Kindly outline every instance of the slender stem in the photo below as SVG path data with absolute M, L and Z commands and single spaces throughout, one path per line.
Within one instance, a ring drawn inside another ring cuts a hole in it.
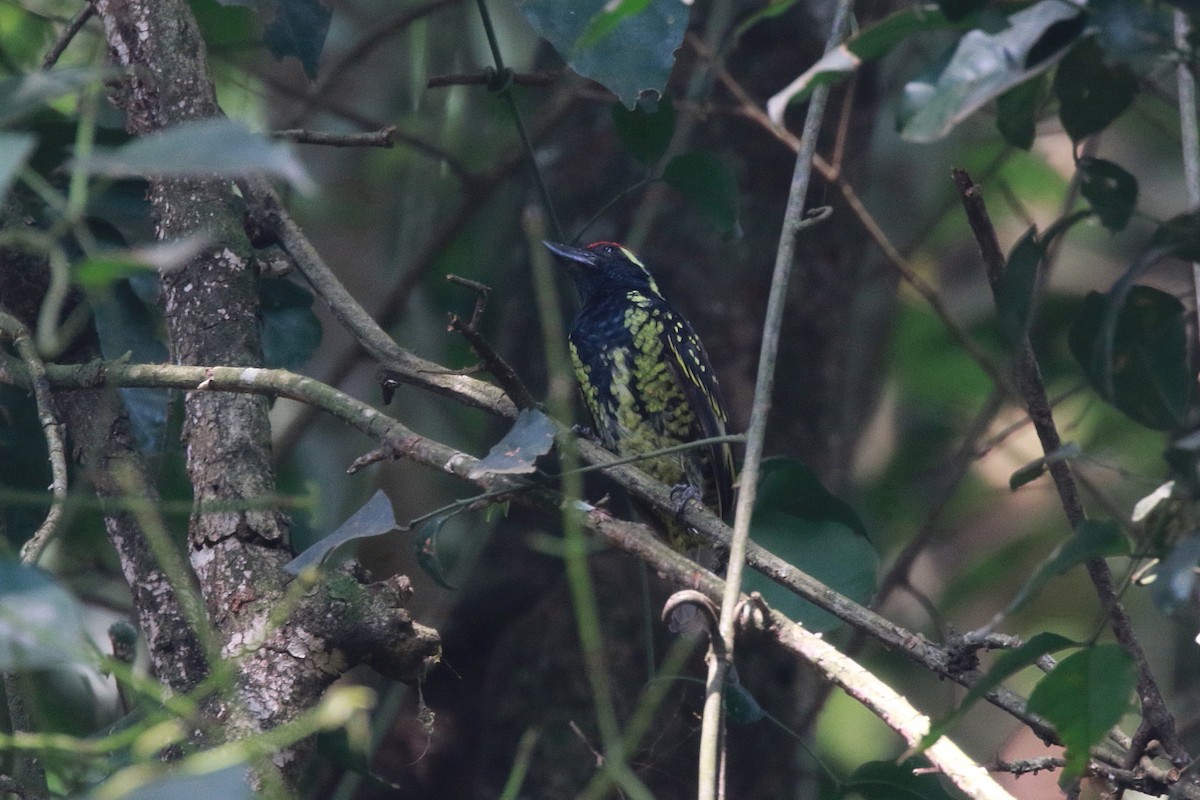
M 1189 40 L 1192 29 L 1187 13 L 1176 9 L 1173 13 L 1174 44 L 1181 54 L 1176 70 L 1179 104 L 1182 154 L 1185 182 L 1190 212 L 1200 211 L 1200 129 L 1197 118 L 1196 81 L 1192 66 L 1191 47 Z M 1200 306 L 1200 262 L 1192 262 L 1193 289 L 1198 308 Z
M 511 80 L 503 59 L 495 29 L 485 0 L 477 0 L 477 4 L 486 35 L 493 57 L 498 78 L 505 83 L 499 91 L 509 108 L 521 143 L 526 153 L 535 184 L 549 219 L 554 237 L 561 241 L 564 232 L 558 218 L 547 187 L 538 165 L 531 141 L 523 122 L 511 90 Z
M 699 797 L 703 800 L 716 796 L 715 767 L 722 727 L 722 686 L 734 652 L 735 612 L 740 598 L 751 514 L 756 495 L 775 374 L 780 335 L 788 285 L 793 264 L 797 237 L 804 221 L 804 207 L 812 170 L 812 164 L 830 88 L 826 85 L 816 88 L 811 99 L 798 152 L 782 228 L 769 297 L 749 427 L 746 454 L 740 478 L 741 487 L 735 514 L 727 578 L 721 605 L 719 629 L 728 656 L 719 662 L 716 674 L 710 677 L 704 709 L 700 762 L 701 780 Z M 850 14 L 852 0 L 839 0 L 826 45 L 826 53 L 839 45 Z

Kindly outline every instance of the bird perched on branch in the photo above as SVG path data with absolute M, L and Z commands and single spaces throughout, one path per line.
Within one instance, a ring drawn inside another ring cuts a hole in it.
M 546 246 L 566 265 L 578 290 L 582 304 L 569 333 L 570 350 L 581 391 L 596 434 L 606 448 L 622 456 L 634 456 L 725 434 L 726 415 L 717 380 L 705 351 L 691 325 L 663 297 L 647 267 L 628 249 L 613 242 L 597 242 L 582 248 L 547 242 Z M 732 511 L 734 468 L 730 444 L 718 443 L 638 461 L 636 465 L 660 481 L 676 487 L 692 487 L 720 517 Z M 660 514 L 670 544 L 680 552 L 699 544 L 675 514 Z

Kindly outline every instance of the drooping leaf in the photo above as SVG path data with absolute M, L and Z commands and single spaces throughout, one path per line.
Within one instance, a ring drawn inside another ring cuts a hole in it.
M 1066 52 L 1086 25 L 1087 13 L 1078 6 L 1056 0 L 1042 0 L 1034 5 L 1008 17 L 1008 27 L 994 34 L 977 29 L 967 32 L 958 43 L 945 66 L 934 76 L 913 81 L 906 85 L 901 113 L 901 132 L 904 139 L 916 142 L 937 141 L 988 102 L 1044 71 Z
M 1054 90 L 1059 102 L 1059 115 L 1065 129 L 1074 141 L 1078 141 L 1105 128 L 1131 106 L 1137 91 L 1137 78 L 1125 64 L 1107 64 L 1104 52 L 1094 38 L 1088 38 L 1072 49 L 1059 65 L 1054 78 Z
M 656 103 L 639 101 L 636 108 L 629 110 L 619 103 L 612 106 L 613 121 L 618 136 L 627 152 L 643 164 L 649 166 L 654 165 L 665 153 L 675 132 L 675 110 L 669 97 L 665 97 Z
M 86 659 L 90 651 L 89 640 L 84 626 L 81 605 L 74 596 L 43 571 L 11 561 L 0 561 L 0 670 L 15 672 L 49 668 Z
M 38 110 L 51 101 L 107 79 L 115 73 L 111 70 L 102 70 L 90 68 L 56 68 L 51 70 L 39 71 L 0 80 L 0 126 L 9 126 Z
M 738 194 L 736 177 L 731 167 L 723 160 L 711 154 L 702 152 L 690 152 L 677 155 L 669 161 L 661 178 L 669 185 L 681 192 L 714 222 L 721 231 L 733 230 L 738 220 Z
M 264 30 L 263 37 L 273 56 L 279 60 L 289 56 L 299 59 L 309 80 L 317 80 L 318 64 L 332 16 L 331 11 L 323 6 L 319 0 L 279 0 L 274 19 Z
M 489 453 L 469 470 L 468 477 L 474 479 L 490 474 L 526 474 L 534 471 L 536 460 L 550 451 L 553 446 L 556 431 L 552 420 L 538 409 L 522 409 L 512 427 L 499 442 L 490 449 Z
M 810 468 L 792 459 L 771 459 L 764 462 L 758 497 L 751 523 L 752 540 L 799 569 L 857 602 L 867 603 L 874 592 L 878 557 L 865 534 L 866 528 L 851 507 L 824 488 Z M 841 624 L 838 619 L 772 582 L 757 572 L 748 572 L 744 578 L 747 591 L 758 591 L 771 606 L 815 631 L 829 631 Z
M 1116 644 L 1100 644 L 1082 650 L 1066 658 L 1038 683 L 1029 697 L 1026 709 L 1045 718 L 1055 726 L 1066 749 L 1063 779 L 1070 779 L 1081 774 L 1086 766 L 1090 747 L 1098 743 L 1132 706 L 1131 695 L 1137 682 L 1137 669 L 1131 657 Z
M 929 771 L 929 764 L 924 759 L 912 758 L 898 764 L 893 760 L 865 762 L 842 784 L 843 796 L 855 796 L 877 800 L 951 800 L 955 796 L 949 792 L 936 774 Z
M 731 670 L 722 692 L 726 715 L 729 721 L 735 724 L 746 724 L 759 721 L 766 717 L 766 712 L 737 676 L 736 670 Z
M 297 575 L 310 566 L 319 566 L 336 548 L 352 540 L 379 536 L 399 529 L 391 503 L 382 490 L 377 490 L 371 499 L 334 531 L 310 547 L 284 566 L 284 570 L 293 575 Z
M 1064 216 L 1052 224 L 1039 236 L 1035 228 L 1031 227 L 1018 241 L 1009 255 L 995 291 L 998 318 L 1003 336 L 1011 348 L 1017 348 L 1024 340 L 1032 317 L 1038 284 L 1039 267 L 1047 249 L 1057 237 L 1091 214 L 1087 210 Z
M 78 167 L 87 173 L 112 177 L 196 177 L 214 175 L 236 176 L 260 172 L 287 180 L 302 192 L 312 191 L 313 183 L 307 172 L 288 144 L 271 140 L 246 128 L 242 123 L 222 117 L 180 124 L 163 132 L 144 136 L 116 149 L 97 150 L 91 157 L 78 163 Z
M 5 198 L 17 175 L 35 149 L 37 142 L 37 137 L 28 134 L 0 132 L 0 202 Z
M 859 32 L 845 42 L 831 50 L 784 89 L 769 99 L 767 106 L 769 117 L 778 124 L 782 124 L 784 111 L 789 104 L 804 101 L 816 86 L 840 81 L 854 72 L 865 62 L 880 58 L 890 52 L 896 45 L 917 33 L 957 27 L 944 14 L 937 4 L 923 3 L 893 13 Z
M 986 674 L 970 688 L 958 708 L 945 718 L 932 725 L 930 731 L 917 746 L 918 753 L 934 743 L 978 701 L 997 688 L 1008 678 L 1023 669 L 1034 664 L 1042 656 L 1080 645 L 1051 631 L 1037 634 L 1019 647 L 1000 654 Z
M 677 0 L 650 0 L 640 12 L 621 16 L 599 40 L 587 47 L 582 40 L 591 28 L 593 19 L 604 14 L 610 3 L 606 0 L 577 0 L 567 3 L 556 0 L 520 0 L 518 9 L 538 34 L 547 40 L 575 72 L 600 83 L 616 94 L 627 107 L 633 109 L 642 91 L 649 90 L 662 94 L 673 65 L 675 51 L 680 47 L 688 21 L 688 7 Z M 602 21 L 598 26 L 607 27 Z
M 1037 114 L 1047 94 L 1048 82 L 1044 74 L 1040 74 L 1013 87 L 997 97 L 997 129 L 1008 144 L 1024 150 L 1029 150 L 1032 146 L 1036 132 Z
M 1076 529 L 1072 536 L 1060 544 L 1040 566 L 1013 599 L 1003 613 L 1009 616 L 1034 596 L 1053 578 L 1064 574 L 1071 569 L 1091 559 L 1122 555 L 1128 553 L 1129 546 L 1119 527 L 1110 521 L 1084 520 Z
M 305 364 L 320 344 L 322 337 L 322 327 L 312 308 L 314 297 L 307 289 L 285 278 L 272 277 L 261 280 L 259 288 L 262 328 L 262 344 L 264 365 L 268 367 L 296 370 Z
M 1076 163 L 1081 177 L 1080 190 L 1105 227 L 1114 232 L 1122 231 L 1128 223 L 1135 209 L 1138 195 L 1138 184 L 1136 178 L 1118 165 L 1107 160 L 1084 156 Z
M 1142 425 L 1159 431 L 1184 427 L 1189 418 L 1193 394 L 1193 376 L 1188 365 L 1185 314 L 1182 303 L 1172 295 L 1151 287 L 1138 285 L 1131 287 L 1121 308 L 1112 308 L 1115 292 L 1108 294 L 1088 293 L 1070 330 L 1068 340 L 1072 353 L 1101 397 Z

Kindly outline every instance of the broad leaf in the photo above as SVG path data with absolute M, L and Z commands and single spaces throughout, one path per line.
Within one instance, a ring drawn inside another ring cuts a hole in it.
M 1019 647 L 1000 654 L 986 674 L 971 687 L 956 710 L 947 717 L 932 725 L 930 731 L 917 746 L 918 753 L 933 744 L 977 702 L 998 687 L 1008 678 L 1023 669 L 1036 663 L 1041 656 L 1080 645 L 1064 637 L 1050 632 L 1043 632 L 1036 635 Z
M 975 29 L 965 34 L 955 48 L 949 60 L 936 76 L 913 81 L 906 85 L 901 118 L 902 137 L 915 143 L 939 140 L 985 104 L 1047 69 L 1066 52 L 1085 26 L 1088 14 L 1078 6 L 1058 0 L 1043 0 L 1008 17 L 1008 27 L 994 34 Z
M 1065 129 L 1074 141 L 1078 141 L 1105 128 L 1131 105 L 1137 92 L 1137 78 L 1128 67 L 1122 64 L 1111 65 L 1106 62 L 1105 53 L 1093 37 L 1078 44 L 1063 60 L 1057 70 L 1054 81 L 1054 90 L 1059 100 L 1059 115 Z
M 318 566 L 338 547 L 352 540 L 379 536 L 399 529 L 391 503 L 382 490 L 377 490 L 370 500 L 334 531 L 310 547 L 283 567 L 290 574 L 297 575 L 308 567 Z
M 997 128 L 1006 142 L 1015 147 L 1028 151 L 1034 142 L 1038 112 L 1047 94 L 1047 80 L 1044 74 L 1025 81 L 1001 94 L 997 99 Z
M 860 32 L 828 52 L 812 66 L 785 88 L 769 99 L 767 105 L 768 114 L 776 124 L 782 124 L 784 111 L 788 105 L 805 100 L 816 86 L 837 82 L 853 73 L 865 62 L 879 58 L 891 51 L 896 45 L 917 33 L 956 27 L 935 4 L 925 3 L 895 12 Z
M 100 70 L 88 68 L 57 68 L 52 70 L 32 72 L 28 74 L 0 80 L 0 126 L 9 126 L 38 110 L 51 101 L 107 79 L 115 73 L 111 70 Z
M 522 474 L 534 472 L 536 460 L 550 451 L 553 446 L 556 431 L 552 420 L 538 409 L 522 409 L 512 427 L 499 442 L 490 449 L 489 453 L 469 470 L 468 477 L 474 480 L 487 474 Z
M 1120 308 L 1113 308 L 1114 294 L 1091 292 L 1085 297 L 1068 336 L 1071 351 L 1093 386 L 1105 400 L 1142 425 L 1157 430 L 1169 430 L 1184 427 L 1190 418 L 1194 378 L 1188 364 L 1185 312 L 1182 303 L 1172 295 L 1155 288 L 1137 285 L 1132 287 Z
M 78 163 L 79 168 L 88 173 L 110 177 L 197 177 L 220 175 L 233 177 L 260 172 L 287 180 L 303 192 L 311 191 L 314 184 L 288 144 L 274 141 L 252 132 L 241 123 L 224 117 L 219 117 L 181 124 L 162 132 L 144 136 L 116 149 L 97 150 L 91 157 Z
M 675 111 L 669 97 L 665 97 L 654 105 L 641 100 L 635 109 L 629 110 L 619 103 L 612 106 L 613 121 L 619 139 L 624 147 L 632 156 L 645 165 L 650 166 L 657 162 L 666 152 L 675 131 Z
M 792 459 L 772 459 L 764 462 L 758 497 L 751 524 L 751 537 L 753 541 L 824 584 L 857 602 L 866 603 L 874 593 L 878 556 L 865 535 L 865 527 L 852 508 L 822 486 L 810 468 Z M 748 572 L 745 577 L 746 591 L 758 591 L 771 606 L 815 631 L 828 631 L 840 625 L 841 621 L 755 572 Z
M 317 0 L 279 0 L 275 17 L 263 32 L 264 41 L 275 58 L 281 60 L 289 55 L 299 60 L 310 80 L 316 80 L 319 60 L 333 14 Z
M 266 367 L 296 370 L 305 364 L 320 344 L 322 337 L 322 327 L 312 308 L 314 297 L 307 289 L 285 278 L 267 278 L 260 282 L 259 291 L 261 313 L 263 360 Z
M 1069 779 L 1081 775 L 1087 764 L 1089 752 L 1132 707 L 1131 696 L 1137 682 L 1137 669 L 1131 657 L 1116 644 L 1100 644 L 1080 651 L 1063 660 L 1035 687 L 1028 700 L 1027 710 L 1045 718 L 1055 726 L 1066 749 L 1063 779 Z
M 662 178 L 665 182 L 682 193 L 703 212 L 723 232 L 732 230 L 738 222 L 738 194 L 736 177 L 731 167 L 723 160 L 711 154 L 702 152 L 688 152 L 672 158 L 664 170 Z
M 1114 232 L 1122 231 L 1128 223 L 1135 209 L 1138 196 L 1138 184 L 1136 178 L 1118 165 L 1107 160 L 1084 156 L 1076 163 L 1080 176 L 1080 190 L 1105 227 Z
M 1006 264 L 995 291 L 998 316 L 1003 336 L 1010 347 L 1016 348 L 1024 341 L 1033 312 L 1035 298 L 1039 282 L 1039 267 L 1047 249 L 1057 237 L 1090 215 L 1090 211 L 1079 211 L 1061 218 L 1048 227 L 1040 237 L 1033 226 L 1018 241 L 1009 255 Z
M 83 624 L 82 609 L 76 598 L 43 571 L 11 561 L 0 561 L 0 671 L 22 671 L 49 668 L 86 659 L 91 651 L 88 637 Z
M 615 93 L 628 108 L 633 108 L 642 92 L 648 90 L 662 94 L 673 65 L 675 52 L 681 45 L 688 21 L 688 7 L 677 0 L 651 0 L 639 11 L 640 3 L 621 2 L 614 5 L 606 0 L 520 0 L 518 8 L 536 32 L 548 41 L 575 72 L 600 83 Z M 617 10 L 613 15 L 605 15 L 610 6 Z M 596 32 L 603 33 L 602 39 L 596 39 Z

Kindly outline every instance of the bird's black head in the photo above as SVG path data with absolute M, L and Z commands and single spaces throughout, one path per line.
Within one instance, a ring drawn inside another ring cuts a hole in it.
M 584 305 L 609 295 L 624 295 L 630 291 L 638 291 L 648 294 L 659 295 L 658 287 L 644 264 L 628 249 L 616 243 L 602 241 L 580 248 L 544 241 L 545 246 L 563 261 L 575 282 Z

